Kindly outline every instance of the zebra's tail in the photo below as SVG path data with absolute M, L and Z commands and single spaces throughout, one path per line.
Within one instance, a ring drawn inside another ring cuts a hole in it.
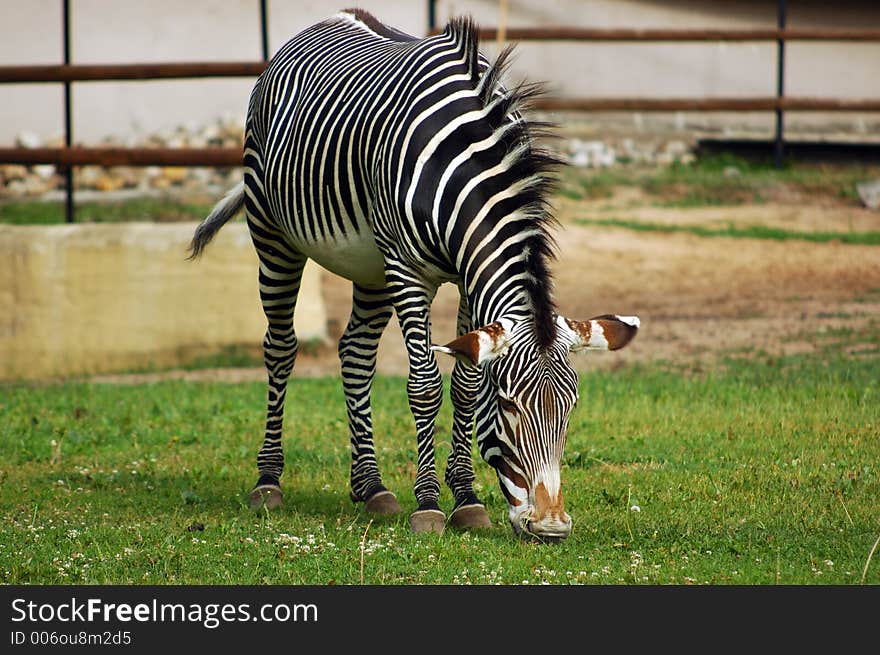
M 189 247 L 190 253 L 188 259 L 192 260 L 198 257 L 220 229 L 236 214 L 243 208 L 245 200 L 244 182 L 240 182 L 227 193 L 214 207 L 208 216 L 200 223 L 196 229 Z

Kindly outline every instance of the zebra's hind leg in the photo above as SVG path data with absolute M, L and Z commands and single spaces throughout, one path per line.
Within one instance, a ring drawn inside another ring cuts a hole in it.
M 376 357 L 380 338 L 392 315 L 393 311 L 387 291 L 367 289 L 355 284 L 353 290 L 352 310 L 350 320 L 340 341 L 338 350 L 349 425 L 352 457 L 351 466 L 351 499 L 355 502 L 365 502 L 364 509 L 368 512 L 378 514 L 392 514 L 400 512 L 401 508 L 394 494 L 382 484 L 374 447 L 370 396 L 376 368 Z
M 259 290 L 262 305 L 268 324 L 263 344 L 264 360 L 268 375 L 267 415 L 264 440 L 257 457 L 259 479 L 250 494 L 250 506 L 256 509 L 264 507 L 273 508 L 281 505 L 283 498 L 280 486 L 280 479 L 284 465 L 282 442 L 282 426 L 288 378 L 294 367 L 298 346 L 293 321 L 293 317 L 306 257 L 284 246 L 280 234 L 255 221 L 249 213 L 248 220 L 252 238 L 259 258 Z
M 456 361 L 451 380 L 450 395 L 453 407 L 453 422 L 451 452 L 446 464 L 445 481 L 454 495 L 454 507 L 449 520 L 453 526 L 465 529 L 491 527 L 491 521 L 484 505 L 477 496 L 473 488 L 474 476 L 472 460 L 472 445 L 476 399 L 484 373 L 482 369 Z M 462 292 L 459 306 L 457 324 L 457 335 L 461 336 L 473 329 L 466 297 Z

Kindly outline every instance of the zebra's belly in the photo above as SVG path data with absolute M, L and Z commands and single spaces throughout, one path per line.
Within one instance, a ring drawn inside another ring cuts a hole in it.
M 370 289 L 382 289 L 385 285 L 385 261 L 375 242 L 372 233 L 364 234 L 363 232 L 349 237 L 318 242 L 311 241 L 294 243 L 298 249 L 321 266 L 337 275 Z

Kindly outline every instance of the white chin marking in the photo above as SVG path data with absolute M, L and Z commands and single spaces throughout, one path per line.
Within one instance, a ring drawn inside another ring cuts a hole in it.
M 626 324 L 637 328 L 640 327 L 640 319 L 636 316 L 616 316 L 617 319 Z

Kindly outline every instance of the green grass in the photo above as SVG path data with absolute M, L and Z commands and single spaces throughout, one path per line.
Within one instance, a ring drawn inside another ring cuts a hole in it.
M 210 204 L 192 203 L 172 199 L 146 198 L 129 199 L 122 201 L 84 202 L 75 204 L 75 223 L 96 222 L 100 223 L 142 221 L 170 222 L 183 221 L 202 221 L 212 208 Z M 35 201 L 16 201 L 0 203 L 0 224 L 21 225 L 50 225 L 65 223 L 65 210 L 63 202 Z
M 191 361 L 187 361 L 181 368 L 188 370 L 193 370 L 217 368 L 247 368 L 263 366 L 263 359 L 262 348 L 257 346 L 246 347 L 242 345 L 231 345 L 222 347 L 217 353 L 195 357 Z M 153 372 L 146 370 L 132 370 L 131 373 L 144 372 Z
M 700 373 L 657 364 L 581 375 L 581 402 L 572 416 L 563 470 L 567 509 L 575 521 L 572 537 L 558 545 L 518 542 L 506 521 L 506 507 L 489 466 L 476 462 L 477 485 L 496 526 L 482 533 L 411 534 L 405 512 L 413 511 L 414 440 L 403 378 L 378 378 L 374 406 L 377 449 L 387 485 L 399 495 L 405 515 L 372 521 L 348 500 L 348 440 L 342 391 L 337 379 L 295 379 L 290 386 L 286 427 L 285 505 L 277 511 L 254 513 L 247 505 L 263 423 L 265 385 L 170 382 L 125 386 L 82 383 L 0 385 L 0 497 L 4 509 L 0 530 L 0 580 L 7 584 L 492 584 L 856 584 L 880 584 L 880 554 L 868 558 L 880 530 L 880 366 L 877 358 L 787 358 L 755 356 Z M 448 398 L 439 418 L 438 467 L 445 465 L 450 413 Z M 445 486 L 441 502 L 448 512 L 450 498 Z
M 601 170 L 565 169 L 561 177 L 560 194 L 571 200 L 612 198 L 617 188 L 637 187 L 652 205 L 660 207 L 692 207 L 765 203 L 775 198 L 798 197 L 802 203 L 804 197 L 855 206 L 860 205 L 856 188 L 859 182 L 876 177 L 880 171 L 877 166 L 848 164 L 841 165 L 789 162 L 780 170 L 770 161 L 754 161 L 727 154 L 704 155 L 691 164 L 676 163 L 666 166 L 623 165 Z
M 579 218 L 576 222 L 583 225 L 624 228 L 642 232 L 685 233 L 706 237 L 748 238 L 773 240 L 777 241 L 800 240 L 818 243 L 826 243 L 834 241 L 848 244 L 869 245 L 880 245 L 880 231 L 856 232 L 818 231 L 814 232 L 798 231 L 762 225 L 752 225 L 739 227 L 729 224 L 719 227 L 712 227 L 701 225 L 677 225 L 618 218 L 592 219 Z

